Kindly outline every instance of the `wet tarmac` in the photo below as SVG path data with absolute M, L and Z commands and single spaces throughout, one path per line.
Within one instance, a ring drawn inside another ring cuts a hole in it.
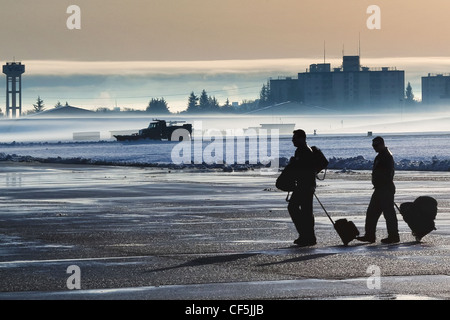
M 315 202 L 317 246 L 300 248 L 291 243 L 297 236 L 286 209 L 285 193 L 275 190 L 273 176 L 262 175 L 255 171 L 225 173 L 220 171 L 186 171 L 146 168 L 1 163 L 0 172 L 0 299 L 62 299 L 239 300 L 243 299 L 382 300 L 404 299 L 413 300 L 450 299 L 450 173 L 398 172 L 396 178 L 398 203 L 410 201 L 421 195 L 433 195 L 439 202 L 437 229 L 417 243 L 399 214 L 400 244 L 383 245 L 378 240 L 386 236 L 384 217 L 379 220 L 376 244 L 365 244 L 354 241 L 345 248 L 319 205 Z M 372 192 L 369 172 L 328 172 L 326 180 L 318 183 L 317 194 L 331 215 L 337 219 L 343 217 L 353 221 L 362 233 L 365 213 Z M 80 272 L 71 271 L 70 266 L 76 266 Z

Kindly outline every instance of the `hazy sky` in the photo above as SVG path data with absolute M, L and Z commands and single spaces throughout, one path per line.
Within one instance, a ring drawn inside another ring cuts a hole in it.
M 450 54 L 450 43 L 448 36 L 450 29 L 450 0 L 413 1 L 409 0 L 167 0 L 38 0 L 0 0 L 0 59 L 2 63 L 15 59 L 27 64 L 28 92 L 24 92 L 24 98 L 32 99 L 39 94 L 48 96 L 48 105 L 62 99 L 80 97 L 73 87 L 83 87 L 88 98 L 97 98 L 97 102 L 106 101 L 110 104 L 118 98 L 125 104 L 127 95 L 141 98 L 144 106 L 152 96 L 180 96 L 201 88 L 220 93 L 222 98 L 232 94 L 252 88 L 254 99 L 258 95 L 259 89 L 269 76 L 292 75 L 303 71 L 309 64 L 323 61 L 325 41 L 327 61 L 340 64 L 343 50 L 346 55 L 358 55 L 359 38 L 361 45 L 362 64 L 370 66 L 381 64 L 406 69 L 406 81 L 412 81 L 416 96 L 420 96 L 420 76 L 430 72 L 450 72 L 447 58 Z M 70 5 L 78 5 L 81 10 L 81 30 L 68 30 L 66 23 L 71 14 L 65 11 Z M 372 4 L 380 7 L 381 30 L 369 30 L 366 23 L 371 15 L 365 11 Z M 92 83 L 96 83 L 96 76 L 101 76 L 98 91 L 94 90 Z M 174 81 L 181 72 L 185 87 Z M 0 106 L 4 105 L 2 91 L 0 87 Z M 137 84 L 148 92 L 137 91 Z M 68 79 L 75 72 L 78 78 Z M 87 105 L 93 101 L 82 103 L 78 100 L 78 104 Z M 246 96 L 236 94 L 236 99 Z M 162 85 L 161 76 L 167 81 Z M 188 73 L 196 76 L 188 79 Z M 129 91 L 134 85 L 136 92 Z

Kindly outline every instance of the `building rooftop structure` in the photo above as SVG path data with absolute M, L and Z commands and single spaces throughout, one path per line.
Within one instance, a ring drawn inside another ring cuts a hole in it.
M 306 72 L 298 73 L 298 78 L 270 79 L 270 88 L 271 98 L 274 103 L 289 101 L 297 101 L 305 105 L 324 106 L 338 111 L 351 110 L 372 110 L 376 108 L 399 106 L 403 103 L 405 89 L 404 82 L 404 71 L 391 67 L 371 68 L 360 65 L 360 56 L 344 56 L 342 65 L 334 68 L 328 63 L 311 64 Z
M 87 116 L 95 114 L 95 112 L 90 110 L 84 109 L 78 107 L 74 107 L 69 105 L 65 105 L 65 106 L 58 107 L 50 109 L 34 114 L 34 116 L 48 116 L 52 117 L 67 116 Z

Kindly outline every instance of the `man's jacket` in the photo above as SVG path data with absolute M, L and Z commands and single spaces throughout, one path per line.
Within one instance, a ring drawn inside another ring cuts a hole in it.
M 308 189 L 316 186 L 316 175 L 314 159 L 313 153 L 312 149 L 308 146 L 301 146 L 296 149 L 295 155 L 291 160 L 295 169 L 297 180 L 297 185 L 301 191 L 301 189 Z
M 394 168 L 394 160 L 392 154 L 387 147 L 385 149 L 379 152 L 374 161 L 372 173 L 372 183 L 375 188 L 380 188 L 384 187 L 393 186 L 393 180 L 395 171 Z

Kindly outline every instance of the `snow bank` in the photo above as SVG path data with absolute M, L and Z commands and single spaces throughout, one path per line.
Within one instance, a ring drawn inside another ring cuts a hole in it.
M 101 165 L 126 166 L 155 167 L 159 167 L 177 169 L 189 168 L 204 169 L 220 169 L 227 172 L 251 170 L 270 167 L 270 163 L 265 165 L 260 163 L 256 164 L 250 164 L 247 162 L 244 164 L 210 164 L 206 163 L 198 164 L 175 164 L 168 162 L 158 162 L 108 159 L 94 159 L 79 157 L 38 157 L 13 154 L 0 153 L 0 161 L 23 162 L 55 163 L 62 164 L 78 164 Z M 418 161 L 403 159 L 395 163 L 395 169 L 403 171 L 450 171 L 450 160 L 440 160 L 435 156 L 428 161 Z M 362 156 L 357 156 L 348 158 L 337 158 L 335 157 L 329 158 L 329 164 L 328 169 L 351 170 L 371 170 L 374 162 L 366 159 Z M 285 167 L 290 160 L 285 157 L 280 157 L 279 162 L 280 169 Z
M 440 160 L 433 156 L 430 161 L 417 161 L 405 159 L 400 160 L 395 162 L 395 169 L 402 171 L 450 171 L 450 160 Z M 329 163 L 328 169 L 340 169 L 363 170 L 371 170 L 373 166 L 373 161 L 365 159 L 363 156 L 356 156 L 358 157 L 346 158 L 329 158 Z
M 239 171 L 244 171 L 270 167 L 270 164 L 249 164 L 248 162 L 244 164 L 210 164 L 206 163 L 198 164 L 176 164 L 168 162 L 156 162 L 136 161 L 126 160 L 90 159 L 79 157 L 63 158 L 65 157 L 51 157 L 45 158 L 29 156 L 25 156 L 14 154 L 10 154 L 0 153 L 0 161 L 21 162 L 55 163 L 56 164 L 74 164 L 89 165 L 124 166 L 147 167 L 157 167 L 173 169 L 184 169 L 188 168 L 199 169 L 220 169 L 226 172 Z

